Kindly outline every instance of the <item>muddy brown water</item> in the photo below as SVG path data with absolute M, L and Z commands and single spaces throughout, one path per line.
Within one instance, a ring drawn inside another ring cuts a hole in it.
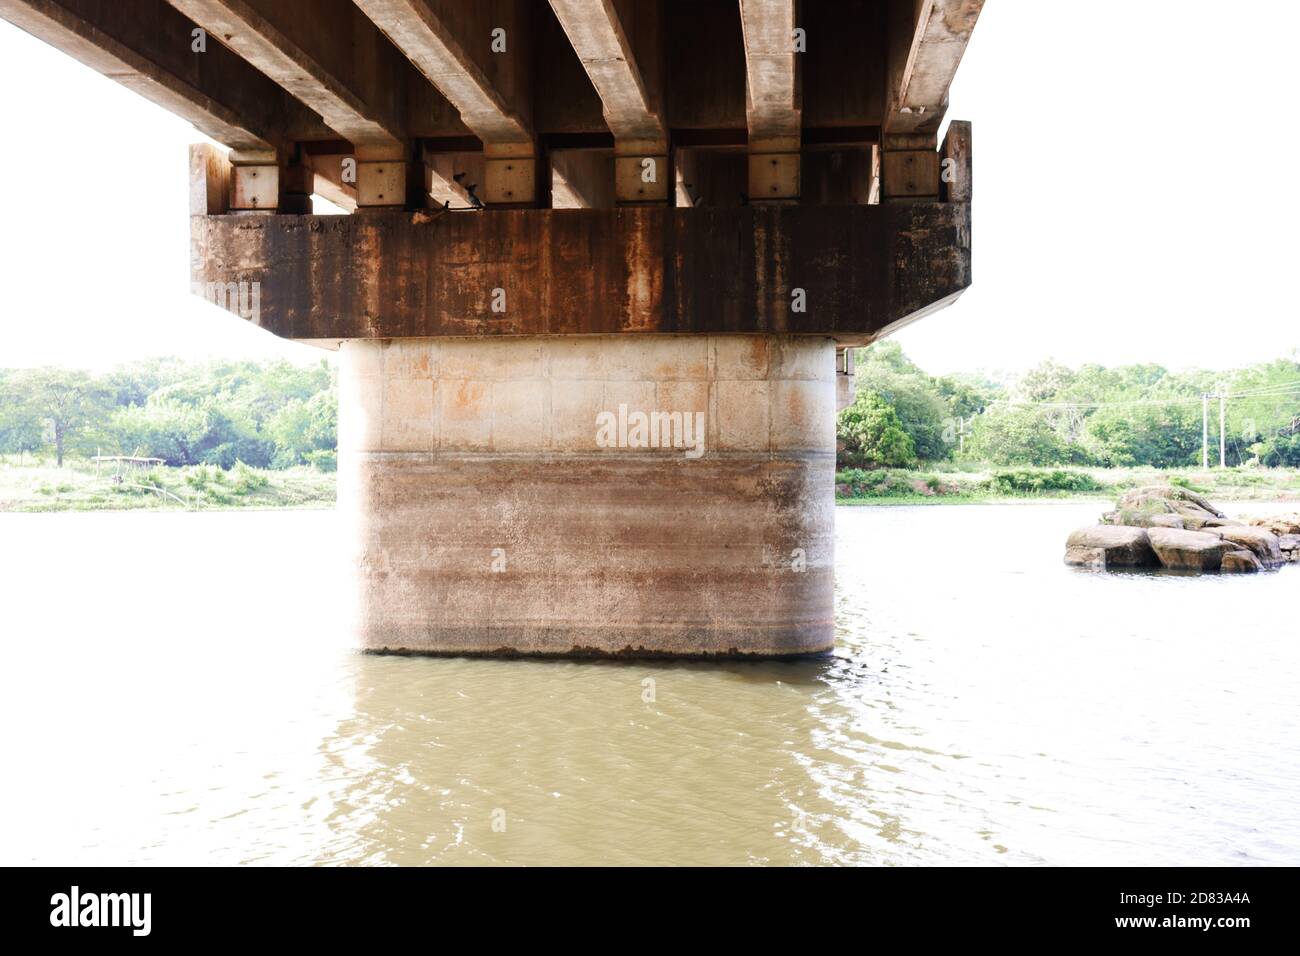
M 1300 864 L 1300 566 L 1256 576 L 1111 575 L 1067 568 L 1060 562 L 1066 533 L 1095 519 L 1099 504 L 838 508 L 836 653 L 826 658 L 790 663 L 636 663 L 374 657 L 352 653 L 340 625 L 340 579 L 331 557 L 339 520 L 332 512 L 0 514 L 0 626 L 6 653 L 0 689 L 6 798 L 0 821 L 0 863 L 171 863 L 1042 864 Z

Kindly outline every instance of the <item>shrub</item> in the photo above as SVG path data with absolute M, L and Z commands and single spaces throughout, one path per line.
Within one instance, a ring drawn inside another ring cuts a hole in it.
M 269 478 L 264 474 L 240 461 L 236 461 L 234 468 L 234 478 L 232 484 L 232 491 L 237 495 L 245 495 L 266 488 L 269 483 Z
M 1202 493 L 1207 493 L 1209 489 L 1195 485 L 1188 477 L 1180 475 L 1172 475 L 1167 479 L 1171 485 Z
M 894 407 L 876 393 L 864 391 L 858 394 L 855 403 L 842 411 L 838 419 L 838 440 L 843 443 L 843 461 L 853 465 L 876 465 L 890 467 L 908 466 L 915 463 L 916 457 L 913 441 L 904 429 Z
M 318 450 L 305 453 L 304 457 L 306 462 L 322 472 L 337 472 L 337 452 L 331 449 L 326 450 Z
M 183 479 L 191 488 L 201 492 L 205 491 L 210 484 L 217 484 L 224 483 L 225 479 L 224 473 L 220 469 L 203 464 L 195 466 Z
M 935 477 L 920 477 L 913 472 L 884 469 L 872 470 L 849 468 L 836 474 L 836 492 L 840 497 L 859 498 L 879 498 L 929 496 L 936 494 L 951 494 L 961 491 L 957 486 L 946 483 Z
M 1050 470 L 1015 469 L 995 472 L 991 477 L 990 482 L 994 490 L 1003 493 L 1029 493 L 1033 494 L 1054 491 L 1099 491 L 1104 487 L 1088 473 L 1058 469 Z

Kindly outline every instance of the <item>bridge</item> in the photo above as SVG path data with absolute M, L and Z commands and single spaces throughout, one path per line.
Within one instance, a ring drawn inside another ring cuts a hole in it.
M 832 647 L 835 414 L 853 395 L 851 351 L 954 301 L 970 283 L 971 127 L 945 119 L 949 89 L 983 0 L 0 0 L 0 16 L 190 122 L 226 150 L 199 143 L 189 153 L 192 288 L 274 334 L 340 351 L 340 496 L 356 583 L 353 624 L 363 647 L 377 651 L 468 654 L 793 656 Z M 313 196 L 326 199 L 350 215 L 312 215 Z

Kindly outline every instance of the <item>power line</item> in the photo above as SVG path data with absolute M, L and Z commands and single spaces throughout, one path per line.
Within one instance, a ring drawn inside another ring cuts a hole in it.
M 1199 395 L 1164 398 L 1116 401 L 1081 402 L 1037 402 L 1015 399 L 996 399 L 989 404 L 1001 404 L 1020 407 L 1031 407 L 1065 409 L 1095 409 L 1119 407 L 1145 407 L 1201 403 L 1202 399 Z M 1300 393 L 1300 383 L 1282 386 L 1275 386 L 1249 391 L 1230 393 L 1209 393 L 1216 397 L 1231 399 L 1258 397 L 1286 397 L 1292 393 Z

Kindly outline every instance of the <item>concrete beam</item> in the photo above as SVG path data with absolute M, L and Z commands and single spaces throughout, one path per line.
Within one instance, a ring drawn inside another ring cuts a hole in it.
M 888 83 L 888 101 L 884 128 L 885 134 L 937 134 L 948 106 L 948 92 L 985 0 L 892 0 Z
M 194 125 L 200 131 L 234 149 L 273 149 L 303 138 L 328 138 L 332 135 L 319 116 L 291 98 L 273 82 L 217 42 L 208 42 L 202 50 L 195 49 L 194 23 L 161 0 L 136 0 L 129 4 L 107 4 L 93 0 L 0 0 L 0 16 Z
M 650 95 L 623 25 L 612 0 L 550 0 L 550 4 L 601 100 L 605 121 L 615 138 L 616 148 L 621 154 L 661 155 L 667 151 L 667 136 L 662 121 L 653 108 Z
M 940 149 L 940 181 L 941 199 L 946 202 L 971 202 L 973 195 L 972 142 L 971 122 L 954 120 L 949 125 L 947 133 Z
M 939 154 L 932 148 L 886 150 L 882 154 L 881 185 L 884 200 L 937 200 L 939 196 Z
M 794 50 L 795 0 L 739 0 L 746 59 L 746 110 L 750 152 L 797 153 L 800 147 L 801 121 L 798 75 L 799 54 Z
M 486 149 L 502 156 L 531 156 L 534 151 L 534 138 L 531 130 L 494 87 L 449 26 L 427 0 L 356 0 L 358 6 L 438 89 L 459 112 L 465 125 L 483 142 Z
M 407 200 L 408 165 L 413 149 L 406 137 L 402 78 L 409 65 L 376 28 L 349 3 L 315 3 L 293 0 L 171 0 L 171 4 L 305 105 L 321 115 L 330 128 L 352 144 L 357 152 L 356 204 L 361 207 L 401 207 Z
M 970 283 L 970 204 L 919 202 L 870 206 L 790 206 L 676 209 L 660 206 L 614 209 L 504 211 L 497 214 L 430 217 L 422 213 L 342 217 L 191 217 L 196 282 L 260 282 L 260 326 L 286 338 L 312 340 L 422 336 L 496 336 L 622 333 L 772 333 L 825 335 L 845 344 L 862 344 L 959 295 Z
M 841 411 L 854 403 L 856 398 L 855 349 L 851 347 L 837 347 L 835 355 L 836 371 L 836 412 Z
M 232 169 L 226 154 L 209 143 L 190 144 L 189 151 L 189 203 L 191 216 L 221 215 L 229 211 Z
M 659 99 L 644 78 L 629 36 L 629 31 L 612 0 L 550 0 L 552 8 L 601 101 L 604 119 L 615 140 L 614 193 L 617 202 L 630 204 L 672 202 L 674 193 L 665 125 L 659 113 Z M 657 33 L 660 28 L 658 21 L 647 19 Z
M 481 199 L 487 203 L 528 205 L 536 202 L 539 193 L 535 138 L 527 122 L 507 103 L 446 21 L 428 0 L 356 0 L 358 6 L 458 111 L 464 124 L 482 141 L 487 159 Z M 455 192 L 455 184 L 439 179 L 434 194 L 445 195 Z M 509 32 L 502 37 L 508 48 Z M 490 35 L 485 34 L 481 41 L 490 42 Z
M 344 172 L 349 161 L 355 162 L 355 158 L 348 154 L 309 154 L 304 156 L 304 162 L 312 172 L 312 192 L 348 212 L 353 212 L 357 207 L 357 191 L 354 178 L 350 181 Z
M 269 17 L 267 0 L 169 0 L 171 4 L 204 29 L 217 41 L 233 51 L 318 114 L 335 131 L 356 146 L 374 145 L 396 147 L 404 137 L 403 124 L 391 104 L 367 99 L 347 80 L 355 65 L 331 55 L 337 48 L 318 40 L 323 31 L 318 21 L 330 11 L 313 6 L 287 10 L 281 0 L 279 13 Z M 365 23 L 364 19 L 344 16 L 327 25 L 326 29 L 353 31 L 355 22 Z M 355 37 L 355 43 L 364 44 L 366 37 Z
M 746 109 L 749 147 L 748 196 L 751 202 L 794 202 L 801 195 L 801 103 L 799 77 L 800 54 L 795 49 L 795 0 L 739 0 L 746 58 Z

